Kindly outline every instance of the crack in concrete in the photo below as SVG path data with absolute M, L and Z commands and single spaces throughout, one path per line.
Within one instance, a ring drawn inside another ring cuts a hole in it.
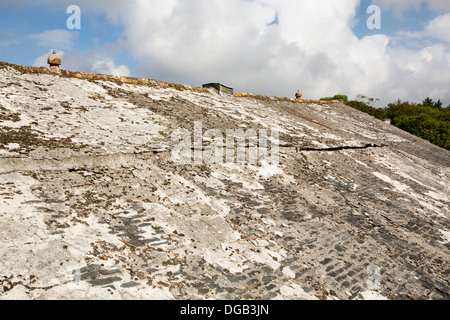
M 11 281 L 10 282 L 11 278 L 5 278 L 2 282 L 2 293 L 5 293 L 15 288 L 16 286 L 20 285 L 24 287 L 29 290 L 49 290 L 61 284 L 56 284 L 48 286 L 36 286 L 36 287 L 25 284 L 23 281 Z
M 43 159 L 21 158 L 0 158 L 0 174 L 4 174 L 16 171 L 34 171 L 38 170 L 51 171 L 59 171 L 88 169 L 104 167 L 109 167 L 113 168 L 122 167 L 133 167 L 139 162 L 147 161 L 156 154 L 170 151 L 171 150 L 160 149 L 156 149 L 145 152 L 135 153 L 118 153 L 107 155 L 77 156 L 58 159 Z
M 384 145 L 368 144 L 364 146 L 343 146 L 339 147 L 323 148 L 301 148 L 296 150 L 301 151 L 306 151 L 323 152 L 334 151 L 353 150 L 361 150 L 373 148 L 380 148 L 387 147 Z
M 72 171 L 90 169 L 102 167 L 109 167 L 113 168 L 122 167 L 133 167 L 139 162 L 146 161 L 158 154 L 172 152 L 173 148 L 166 149 L 156 149 L 143 152 L 127 153 L 118 153 L 107 155 L 79 156 L 57 159 L 36 159 L 16 157 L 0 158 L 0 174 L 6 174 L 17 170 L 26 171 L 34 171 L 38 170 L 51 171 Z M 305 151 L 308 152 L 328 152 L 348 150 L 361 150 L 373 148 L 382 148 L 387 146 L 383 145 L 368 144 L 364 146 L 346 146 L 323 148 L 304 148 L 291 145 L 280 145 L 279 148 L 295 148 L 297 152 Z M 213 149 L 208 147 L 191 148 L 190 151 L 205 151 Z M 258 146 L 248 146 L 241 146 L 247 149 L 254 148 L 258 148 Z M 221 146 L 222 149 L 228 148 L 225 146 Z

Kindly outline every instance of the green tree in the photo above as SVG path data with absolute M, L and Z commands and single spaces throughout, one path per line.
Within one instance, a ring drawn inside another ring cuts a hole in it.
M 428 106 L 432 107 L 434 102 L 433 101 L 431 98 L 427 97 L 424 101 L 423 99 L 422 105 L 424 106 Z
M 449 123 L 438 119 L 434 118 L 428 114 L 424 113 L 418 116 L 404 117 L 402 119 L 398 120 L 396 126 L 403 130 L 422 138 L 427 140 L 434 144 L 447 149 L 450 149 L 449 128 Z
M 377 99 L 366 96 L 362 94 L 358 94 L 356 97 L 356 101 L 359 101 L 364 103 L 369 106 L 373 107 L 375 103 L 379 102 L 381 100 L 377 98 Z
M 328 101 L 337 100 L 344 104 L 346 104 L 348 101 L 348 96 L 340 94 L 339 94 L 332 97 L 327 97 L 319 99 L 322 101 Z
M 417 105 L 413 103 L 407 102 L 403 102 L 399 99 L 397 102 L 389 104 L 386 113 L 387 118 L 392 119 L 390 120 L 395 121 L 395 119 L 405 115 L 417 115 L 416 110 L 417 112 Z
M 338 95 L 328 98 L 323 98 L 320 100 L 339 100 L 351 107 L 371 115 L 381 120 L 388 118 L 391 119 L 391 124 L 410 133 L 427 140 L 436 145 L 444 148 L 450 151 L 450 105 L 446 108 L 442 108 L 443 103 L 439 100 L 435 102 L 429 97 L 423 100 L 421 104 L 398 100 L 394 103 L 390 103 L 386 109 L 372 107 L 375 102 L 380 100 L 375 99 L 359 94 L 355 100 L 349 101 L 347 96 L 342 95 Z
M 432 98 L 427 97 L 426 99 L 422 101 L 422 106 L 433 107 L 431 108 L 442 109 L 443 104 L 440 99 L 436 102 L 434 102 Z
M 410 133 L 427 140 L 434 144 L 447 149 L 450 150 L 449 132 L 450 128 L 450 109 L 442 109 L 442 103 L 439 99 L 436 103 L 431 98 L 426 98 L 421 104 L 417 104 L 408 102 L 403 102 L 399 100 L 395 103 L 389 104 L 386 113 L 387 117 L 391 119 L 391 124 L 400 128 Z
M 378 119 L 382 120 L 386 119 L 386 111 L 385 109 L 377 108 L 371 106 L 361 101 L 352 100 L 347 103 L 347 105 L 353 108 L 371 115 L 377 118 Z

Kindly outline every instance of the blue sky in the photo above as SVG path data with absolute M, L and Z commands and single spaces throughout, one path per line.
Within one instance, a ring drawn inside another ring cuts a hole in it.
M 361 1 L 357 11 L 357 18 L 358 22 L 354 29 L 353 29 L 356 35 L 361 38 L 365 36 L 381 33 L 393 36 L 400 30 L 413 32 L 422 30 L 428 22 L 438 16 L 438 13 L 430 9 L 426 2 L 421 3 L 420 7 L 412 7 L 401 14 L 400 15 L 393 10 L 382 10 L 381 20 L 382 19 L 382 30 L 369 30 L 366 25 L 366 21 L 370 15 L 367 12 L 367 8 L 372 4 L 372 0 L 364 0 Z
M 0 61 L 28 65 L 45 65 L 46 58 L 54 48 L 62 55 L 64 69 L 148 78 L 194 85 L 215 81 L 219 81 L 235 87 L 237 91 L 273 95 L 291 96 L 300 88 L 309 99 L 342 93 L 353 99 L 358 93 L 381 99 L 383 104 L 397 100 L 420 101 L 428 96 L 450 103 L 450 40 L 447 35 L 450 24 L 450 1 L 431 0 L 427 1 L 415 0 L 396 2 L 384 0 L 319 0 L 315 1 L 293 0 L 134 0 L 126 2 L 117 0 L 78 1 L 22 0 L 5 0 L 0 2 Z M 65 12 L 69 5 L 78 5 L 81 10 L 81 30 L 68 30 L 66 22 L 70 15 Z M 381 8 L 381 30 L 368 30 L 366 21 L 370 17 L 366 9 L 373 4 Z
M 94 50 L 100 52 L 104 46 L 112 45 L 123 37 L 123 27 L 119 25 L 110 23 L 105 14 L 97 12 L 89 12 L 81 14 L 81 30 L 71 30 L 67 29 L 67 19 L 72 15 L 66 13 L 65 7 L 59 7 L 60 11 L 43 4 L 26 5 L 4 4 L 0 3 L 0 35 L 13 35 L 14 42 L 9 45 L 3 46 L 0 56 L 0 60 L 18 64 L 33 65 L 36 58 L 46 53 L 51 49 L 81 51 Z M 29 37 L 36 34 L 43 33 L 50 30 L 64 30 L 69 34 L 73 34 L 69 45 L 56 45 L 55 48 L 38 44 L 40 42 Z M 135 63 L 133 57 L 124 50 L 119 50 L 114 57 L 131 66 Z

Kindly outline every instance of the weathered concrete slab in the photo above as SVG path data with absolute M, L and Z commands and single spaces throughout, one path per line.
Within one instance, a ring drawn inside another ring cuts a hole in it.
M 434 146 L 360 112 L 337 103 L 319 104 L 247 97 L 224 97 L 197 90 L 180 90 L 168 86 L 142 85 L 103 80 L 88 80 L 37 73 L 23 73 L 7 66 L 0 69 L 0 299 L 360 299 L 449 299 L 449 245 L 449 152 Z M 177 166 L 171 161 L 172 133 L 179 128 L 194 132 L 194 121 L 202 121 L 203 130 L 215 129 L 224 133 L 228 129 L 279 129 L 281 142 L 279 166 L 226 164 Z

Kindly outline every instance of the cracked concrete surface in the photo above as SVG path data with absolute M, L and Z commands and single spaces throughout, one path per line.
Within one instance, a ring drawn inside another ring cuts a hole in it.
M 151 85 L 140 85 L 102 80 L 87 80 L 40 73 L 24 73 L 4 65 L 0 70 L 0 299 L 445 299 L 449 299 L 450 290 L 449 247 L 449 152 L 339 103 L 304 103 L 247 97 L 222 97 L 213 93 Z M 264 129 L 280 131 L 280 165 L 275 168 L 263 163 L 256 165 L 221 164 L 176 166 L 171 160 L 172 133 L 179 129 L 194 130 L 194 121 L 202 121 L 203 130 Z

